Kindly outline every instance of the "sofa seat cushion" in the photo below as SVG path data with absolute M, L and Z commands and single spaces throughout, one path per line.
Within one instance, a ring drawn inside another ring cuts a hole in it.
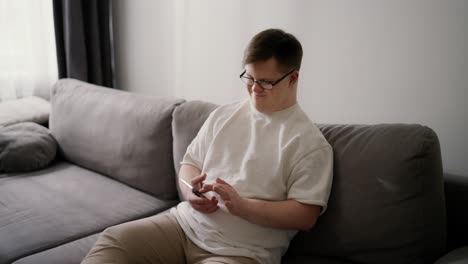
M 94 172 L 63 161 L 58 161 L 51 166 L 43 170 L 18 175 L 12 174 L 0 174 L 0 235 L 2 243 L 0 243 L 0 264 L 9 263 L 20 258 L 99 232 L 107 227 L 158 213 L 176 204 L 176 201 L 164 201 Z
M 436 264 L 459 264 L 468 263 L 468 246 L 463 246 L 465 247 L 458 248 L 448 253 L 441 258 L 434 263 Z
M 36 264 L 40 263 L 55 264 L 62 264 L 66 263 L 71 264 L 79 264 L 82 260 L 90 250 L 96 241 L 100 233 L 92 235 L 64 244 L 60 246 L 43 251 L 26 257 L 18 260 L 12 264 Z
M 23 122 L 3 127 L 0 126 L 0 172 L 17 172 L 37 170 L 45 167 L 54 160 L 57 150 L 57 143 L 47 128 L 32 122 Z

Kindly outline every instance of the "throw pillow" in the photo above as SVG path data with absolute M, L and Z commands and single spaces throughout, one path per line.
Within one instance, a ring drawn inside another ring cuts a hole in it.
M 47 128 L 32 122 L 24 122 L 2 127 L 0 125 L 0 172 L 19 172 L 30 171 L 40 169 L 45 167 L 55 158 L 57 150 L 57 143 Z
M 49 102 L 42 98 L 34 96 L 13 100 L 5 101 L 0 102 L 0 125 L 6 126 L 11 125 L 16 123 L 27 122 L 34 122 L 40 124 L 47 124 L 48 120 L 49 120 L 50 110 L 51 107 Z

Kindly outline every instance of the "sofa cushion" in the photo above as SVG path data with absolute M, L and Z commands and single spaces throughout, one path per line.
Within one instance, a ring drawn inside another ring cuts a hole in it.
M 9 263 L 20 258 L 99 232 L 110 226 L 137 219 L 155 214 L 175 205 L 176 201 L 162 200 L 94 172 L 63 161 L 58 161 L 51 166 L 43 170 L 20 174 L 0 174 L 0 236 L 2 243 L 0 243 L 0 264 Z
M 42 264 L 40 263 L 49 264 L 79 264 L 91 249 L 94 244 L 98 238 L 99 234 L 94 234 L 59 246 L 31 255 L 13 262 L 13 264 Z
M 174 140 L 173 141 L 173 152 L 174 154 L 173 159 L 177 176 L 180 168 L 180 163 L 182 160 L 188 146 L 194 138 L 208 116 L 217 106 L 217 105 L 210 103 L 199 101 L 190 101 L 184 103 L 176 108 L 173 114 L 172 127 Z M 180 193 L 179 186 L 180 185 L 176 184 L 180 200 L 184 199 Z
M 175 106 L 184 100 L 145 96 L 94 85 L 71 79 L 62 79 L 52 88 L 50 128 L 59 145 L 59 150 L 67 160 L 84 167 L 101 173 L 125 183 L 163 199 L 173 199 L 177 197 L 174 181 L 174 171 L 171 154 L 172 150 L 172 137 L 171 128 L 172 112 Z
M 32 122 L 24 122 L 2 127 L 0 125 L 0 172 L 15 172 L 30 171 L 46 167 L 55 158 L 57 149 L 57 143 L 47 128 Z
M 29 96 L 31 97 L 27 97 L 13 100 L 3 101 L 0 104 L 0 126 L 5 126 L 17 123 L 24 122 L 33 122 L 45 125 L 48 123 L 50 111 L 50 103 L 46 100 L 42 98 L 34 96 Z
M 434 263 L 436 264 L 460 264 L 467 263 L 468 261 L 468 246 L 463 246 L 465 247 L 458 248 L 448 253 L 441 258 Z
M 443 189 L 442 168 L 439 143 L 437 136 L 430 128 L 418 125 L 394 124 L 380 125 L 320 125 L 321 131 L 334 149 L 334 179 L 327 212 L 321 216 L 313 230 L 309 232 L 300 232 L 293 240 L 289 250 L 294 254 L 313 254 L 331 256 L 359 263 L 432 263 L 444 252 L 446 237 L 446 225 Z
M 447 249 L 452 250 L 456 248 L 468 245 L 468 210 L 466 210 L 468 202 L 468 177 L 465 175 L 459 175 L 445 172 L 444 177 L 444 187 L 445 199 L 447 214 Z

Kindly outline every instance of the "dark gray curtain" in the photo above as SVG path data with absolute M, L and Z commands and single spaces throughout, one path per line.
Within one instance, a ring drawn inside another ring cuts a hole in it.
M 74 78 L 91 83 L 108 87 L 114 87 L 113 67 L 112 34 L 112 29 L 111 0 L 53 0 L 54 19 L 55 29 L 59 78 Z

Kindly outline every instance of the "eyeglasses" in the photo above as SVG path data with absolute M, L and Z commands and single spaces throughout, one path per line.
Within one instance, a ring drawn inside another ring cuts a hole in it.
M 273 87 L 284 79 L 289 75 L 295 71 L 296 70 L 291 70 L 291 71 L 287 73 L 279 79 L 277 81 L 273 82 L 255 80 L 255 79 L 251 77 L 245 76 L 246 71 L 245 69 L 239 77 L 247 86 L 253 86 L 255 82 L 256 83 L 261 87 L 264 89 L 269 90 L 273 89 Z

